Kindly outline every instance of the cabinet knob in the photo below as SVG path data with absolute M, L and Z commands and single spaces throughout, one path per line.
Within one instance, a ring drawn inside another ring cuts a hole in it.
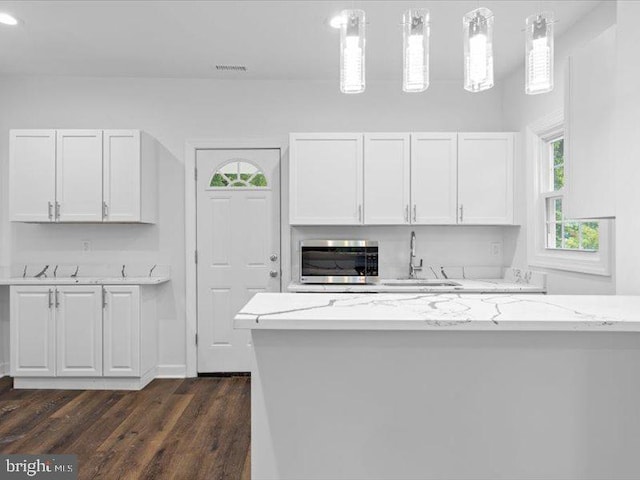
M 275 270 L 271 270 L 269 273 L 270 277 L 274 278 L 278 276 L 278 272 Z
M 269 257 L 272 262 L 276 262 L 278 259 L 278 255 L 276 254 L 271 254 L 270 257 Z

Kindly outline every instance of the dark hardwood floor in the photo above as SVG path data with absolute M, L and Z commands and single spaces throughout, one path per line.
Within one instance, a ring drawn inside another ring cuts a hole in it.
M 0 380 L 0 453 L 66 453 L 78 455 L 79 479 L 165 479 L 248 480 L 250 476 L 250 377 L 237 377 L 155 380 L 140 392 L 109 391 L 13 390 L 11 378 L 5 377 Z

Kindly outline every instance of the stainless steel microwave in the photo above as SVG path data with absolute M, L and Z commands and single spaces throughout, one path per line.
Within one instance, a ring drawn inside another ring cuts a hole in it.
M 365 240 L 302 240 L 300 244 L 300 283 L 330 284 L 359 284 L 376 283 L 378 279 L 378 242 Z

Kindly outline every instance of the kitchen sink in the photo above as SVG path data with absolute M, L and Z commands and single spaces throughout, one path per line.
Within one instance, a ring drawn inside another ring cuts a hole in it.
M 456 282 L 444 280 L 432 279 L 384 279 L 380 281 L 380 284 L 390 286 L 418 286 L 441 287 L 456 287 L 461 285 Z

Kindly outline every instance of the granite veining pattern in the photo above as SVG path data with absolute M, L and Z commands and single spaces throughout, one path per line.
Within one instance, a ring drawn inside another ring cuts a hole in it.
M 344 330 L 475 330 L 498 331 L 518 330 L 523 331 L 603 331 L 640 332 L 640 296 L 600 296 L 520 294 L 485 294 L 433 293 L 401 294 L 259 293 L 236 315 L 234 327 L 244 329 Z

